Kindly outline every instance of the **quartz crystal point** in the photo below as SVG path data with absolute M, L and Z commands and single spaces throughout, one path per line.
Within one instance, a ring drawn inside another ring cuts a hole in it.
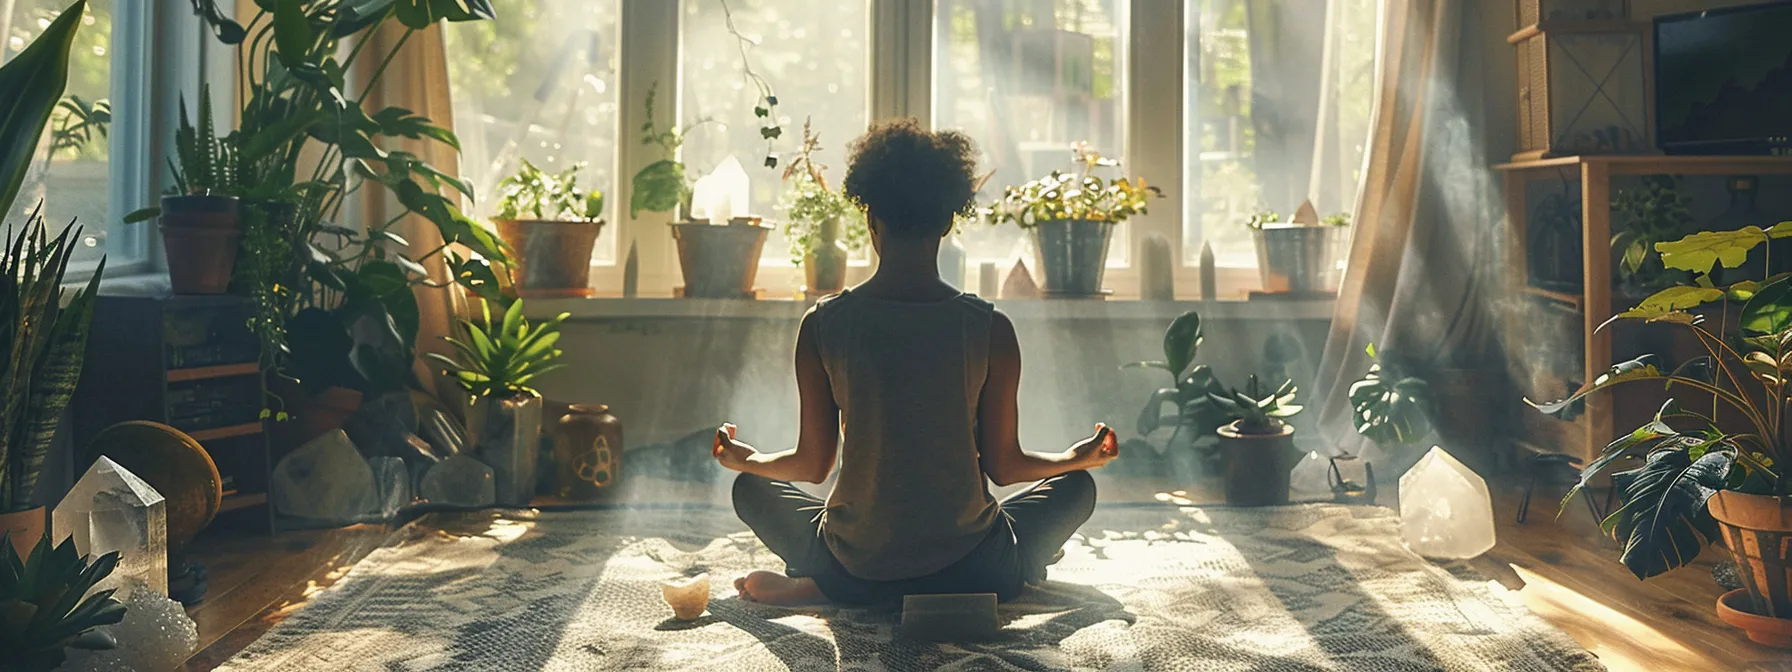
M 113 551 L 120 553 L 119 563 L 113 573 L 98 584 L 97 589 L 118 588 L 120 599 L 125 599 L 139 590 L 146 590 L 158 596 L 166 596 L 168 591 L 166 506 L 163 496 L 137 476 L 103 455 L 86 472 L 53 511 L 52 522 L 54 539 L 72 537 L 80 554 L 97 557 Z
M 343 431 L 339 429 L 320 435 L 281 459 L 272 472 L 272 500 L 275 510 L 281 514 L 315 521 L 341 524 L 352 523 L 378 510 L 378 494 L 372 470 L 368 463 Z
M 1484 480 L 1444 450 L 1435 446 L 1399 479 L 1399 495 L 1402 529 L 1406 545 L 1421 556 L 1440 559 L 1463 559 L 1475 557 L 1491 549 L 1495 544 L 1495 525 L 1490 494 Z

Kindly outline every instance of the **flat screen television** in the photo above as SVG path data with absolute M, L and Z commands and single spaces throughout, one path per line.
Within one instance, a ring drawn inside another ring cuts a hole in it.
M 1735 155 L 1740 154 L 1792 154 L 1792 0 L 1780 0 L 1753 5 L 1660 17 L 1654 21 L 1656 137 L 1658 147 L 1669 154 Z

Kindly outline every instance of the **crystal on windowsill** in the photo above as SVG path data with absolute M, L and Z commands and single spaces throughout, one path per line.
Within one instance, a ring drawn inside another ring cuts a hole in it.
M 1491 499 L 1485 480 L 1441 448 L 1435 446 L 1399 479 L 1400 512 L 1404 539 L 1410 549 L 1424 557 L 1443 559 L 1464 559 L 1478 556 L 1495 546 L 1495 527 Z
M 55 539 L 73 537 L 78 551 L 84 555 L 98 556 L 115 551 L 120 553 L 119 563 L 113 573 L 98 584 L 98 588 L 118 588 L 121 601 L 142 588 L 164 597 L 167 593 L 167 538 L 166 505 L 162 495 L 137 476 L 103 455 L 87 471 L 53 511 L 52 524 Z

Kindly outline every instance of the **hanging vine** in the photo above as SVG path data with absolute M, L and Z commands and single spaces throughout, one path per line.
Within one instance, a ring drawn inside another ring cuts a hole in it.
M 727 31 L 736 39 L 741 59 L 743 78 L 757 89 L 759 97 L 753 111 L 756 118 L 760 120 L 759 134 L 768 143 L 764 163 L 767 168 L 777 168 L 779 158 L 775 150 L 775 144 L 782 134 L 782 128 L 776 115 L 778 99 L 768 81 L 752 68 L 748 55 L 748 46 L 757 46 L 757 42 L 745 36 L 738 30 L 727 0 L 718 0 L 723 12 Z

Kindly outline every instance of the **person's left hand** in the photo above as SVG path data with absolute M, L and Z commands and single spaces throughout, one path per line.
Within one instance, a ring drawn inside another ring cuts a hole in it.
M 717 430 L 715 440 L 712 446 L 712 456 L 725 468 L 736 471 L 744 471 L 743 467 L 749 458 L 758 453 L 755 449 L 749 445 L 736 440 L 737 427 L 731 423 L 725 423 Z

